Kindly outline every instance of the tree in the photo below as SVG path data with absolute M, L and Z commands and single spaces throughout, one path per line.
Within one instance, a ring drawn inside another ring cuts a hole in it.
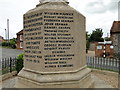
M 16 39 L 17 38 L 13 38 L 9 40 L 15 43 L 17 42 Z
M 103 34 L 102 29 L 100 28 L 96 28 L 98 29 L 93 30 L 92 34 L 90 36 L 89 41 L 92 42 L 103 42 L 105 40 L 102 38 Z
M 7 47 L 15 49 L 16 47 L 16 38 L 12 38 L 14 39 L 10 39 L 9 43 L 8 41 L 2 42 L 2 44 L 1 45 L 5 47 Z
M 110 41 L 110 37 L 105 37 L 105 41 Z
M 10 47 L 15 49 L 16 47 L 16 38 L 14 38 L 10 40 Z

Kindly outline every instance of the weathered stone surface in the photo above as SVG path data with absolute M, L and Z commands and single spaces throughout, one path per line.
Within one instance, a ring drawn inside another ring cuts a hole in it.
M 63 2 L 47 2 L 45 3 L 39 4 L 33 9 L 24 14 L 24 50 L 25 54 L 24 59 L 25 59 L 24 64 L 24 68 L 19 74 L 18 81 L 15 87 L 32 88 L 81 88 L 79 87 L 84 88 L 93 87 L 93 82 L 91 79 L 91 73 L 90 75 L 91 70 L 87 69 L 86 66 L 86 34 L 85 29 L 86 25 L 85 21 L 86 21 L 84 16 L 74 9 L 70 7 L 67 3 Z
M 86 47 L 85 40 L 85 17 L 66 4 L 62 2 L 51 2 L 44 5 L 39 6 L 32 10 L 28 12 L 24 15 L 24 24 L 24 31 L 25 39 L 24 37 L 25 43 L 24 41 L 25 51 L 25 69 L 41 73 L 58 73 L 73 72 L 77 71 L 86 64 L 85 55 L 85 45 Z M 34 21 L 34 18 L 40 18 L 42 19 L 38 21 Z M 34 28 L 39 30 L 28 31 L 26 30 L 30 30 Z M 33 20 L 32 24 L 27 22 L 30 20 Z M 41 14 L 39 15 L 37 17 L 37 14 Z M 30 18 L 30 16 L 32 17 L 35 17 L 33 18 Z
M 58 74 L 56 74 L 53 75 L 53 74 L 42 75 L 38 73 L 31 72 L 23 70 L 22 69 L 21 73 L 19 73 L 18 81 L 15 87 L 30 88 L 54 88 L 52 87 L 57 88 L 90 88 L 94 86 L 92 85 L 94 85 L 92 80 L 91 79 L 91 71 L 92 70 L 88 69 L 85 68 L 75 73 Z

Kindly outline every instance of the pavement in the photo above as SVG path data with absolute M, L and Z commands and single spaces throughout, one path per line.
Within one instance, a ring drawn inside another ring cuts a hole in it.
M 0 58 L 2 57 L 3 58 L 16 57 L 20 54 L 23 53 L 23 50 L 12 49 L 4 48 L 0 48 L 0 55 L 2 55 Z
M 94 80 L 95 84 L 94 83 L 95 87 L 93 88 L 114 88 L 112 86 L 108 84 L 103 80 L 102 80 L 98 77 L 92 74 L 92 79 Z M 0 89 L 3 88 L 13 88 L 14 84 L 15 85 L 17 78 L 17 76 L 6 80 L 1 83 L 0 84 Z
M 93 79 L 95 83 L 94 84 L 94 88 L 115 88 L 113 87 L 105 82 L 105 81 L 94 75 L 92 75 L 92 79 Z
M 9 79 L 2 82 L 2 88 L 13 88 L 17 80 L 17 77 L 13 77 Z

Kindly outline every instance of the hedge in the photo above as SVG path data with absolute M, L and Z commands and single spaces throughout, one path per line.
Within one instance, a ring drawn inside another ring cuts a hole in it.
M 24 54 L 19 54 L 21 55 L 18 55 L 16 63 L 16 68 L 18 74 L 23 67 L 23 61 L 24 59 L 23 58 Z

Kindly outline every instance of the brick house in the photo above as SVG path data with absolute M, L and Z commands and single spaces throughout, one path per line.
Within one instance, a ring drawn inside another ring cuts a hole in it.
M 98 42 L 96 43 L 95 52 L 95 56 L 100 57 L 105 57 L 109 58 L 113 57 L 113 48 L 112 41 L 106 41 L 104 42 Z
M 0 42 L 4 42 L 5 41 L 3 37 L 1 35 L 0 37 Z
M 112 43 L 113 41 L 114 51 L 114 52 L 115 57 L 118 53 L 119 51 L 120 53 L 120 46 L 119 48 L 120 44 L 120 21 L 114 21 L 110 31 L 111 39 Z
M 23 49 L 23 30 L 22 30 L 18 32 L 17 35 L 17 49 Z

